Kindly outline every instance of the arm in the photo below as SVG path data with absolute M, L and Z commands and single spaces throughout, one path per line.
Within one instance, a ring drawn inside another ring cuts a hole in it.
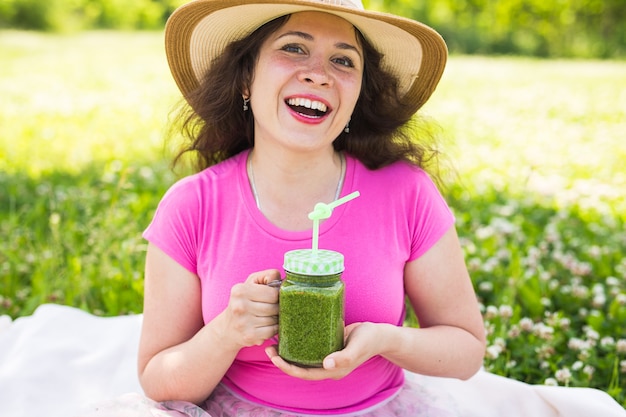
M 324 360 L 324 369 L 304 369 L 288 364 L 277 355 L 274 348 L 268 348 L 267 352 L 274 364 L 288 374 L 305 379 L 341 378 L 371 357 L 380 355 L 403 368 L 421 374 L 465 379 L 471 377 L 482 365 L 485 343 L 485 332 L 472 285 L 465 265 L 455 229 L 451 228 L 426 254 L 406 265 L 404 279 L 406 293 L 418 317 L 420 328 L 397 327 L 389 324 L 367 323 L 355 323 L 346 327 L 346 347 L 341 351 L 333 353 Z
M 485 348 L 485 332 L 482 319 L 470 278 L 465 265 L 456 231 L 453 226 L 428 252 L 418 259 L 407 264 L 405 268 L 405 290 L 419 321 L 420 329 L 390 327 L 386 329 L 394 343 L 387 344 L 382 353 L 386 358 L 404 368 L 421 374 L 466 379 L 475 374 L 482 365 Z
M 241 348 L 260 344 L 277 333 L 278 295 L 276 289 L 263 285 L 280 277 L 277 270 L 262 271 L 249 276 L 245 283 L 235 285 L 232 289 L 228 307 L 219 315 L 205 325 L 202 317 L 200 281 L 197 276 L 188 271 L 153 245 L 149 245 L 146 262 L 144 305 L 144 314 L 138 359 L 139 380 L 147 396 L 157 401 L 172 400 L 183 400 L 198 403 L 207 398 L 225 374 Z

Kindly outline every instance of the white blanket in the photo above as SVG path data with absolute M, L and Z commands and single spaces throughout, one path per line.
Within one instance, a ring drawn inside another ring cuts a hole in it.
M 70 307 L 48 304 L 38 308 L 32 316 L 20 318 L 12 322 L 6 317 L 0 317 L 0 417 L 74 417 L 98 404 L 127 393 L 142 393 L 136 374 L 136 357 L 141 321 L 141 315 L 107 318 L 100 318 Z M 468 381 L 416 376 L 430 389 L 452 396 L 465 417 L 626 417 L 626 411 L 604 392 L 595 389 L 551 387 L 525 384 L 484 372 L 480 372 Z

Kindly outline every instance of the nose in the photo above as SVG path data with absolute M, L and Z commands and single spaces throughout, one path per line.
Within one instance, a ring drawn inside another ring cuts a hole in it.
M 306 66 L 301 70 L 299 77 L 301 81 L 312 84 L 316 84 L 322 86 L 328 86 L 332 84 L 332 78 L 330 75 L 328 65 L 324 60 L 311 57 Z

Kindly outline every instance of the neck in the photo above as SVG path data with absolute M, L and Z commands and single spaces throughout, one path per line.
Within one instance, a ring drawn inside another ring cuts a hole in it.
M 343 155 L 334 152 L 317 158 L 310 155 L 300 158 L 296 156 L 264 158 L 263 152 L 256 149 L 248 155 L 248 174 L 251 190 L 255 197 L 258 207 L 269 220 L 281 227 L 294 230 L 307 229 L 311 227 L 311 222 L 308 218 L 308 214 L 318 202 L 330 203 L 338 198 L 343 184 L 343 178 L 345 174 L 345 163 Z

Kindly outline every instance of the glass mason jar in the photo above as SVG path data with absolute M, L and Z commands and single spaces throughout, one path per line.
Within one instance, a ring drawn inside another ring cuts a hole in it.
M 344 256 L 337 251 L 302 249 L 285 253 L 284 261 L 285 279 L 280 287 L 279 300 L 279 316 L 278 351 L 280 356 L 287 361 L 305 367 L 321 367 L 323 360 L 327 355 L 344 347 L 344 284 L 341 278 L 344 267 Z

